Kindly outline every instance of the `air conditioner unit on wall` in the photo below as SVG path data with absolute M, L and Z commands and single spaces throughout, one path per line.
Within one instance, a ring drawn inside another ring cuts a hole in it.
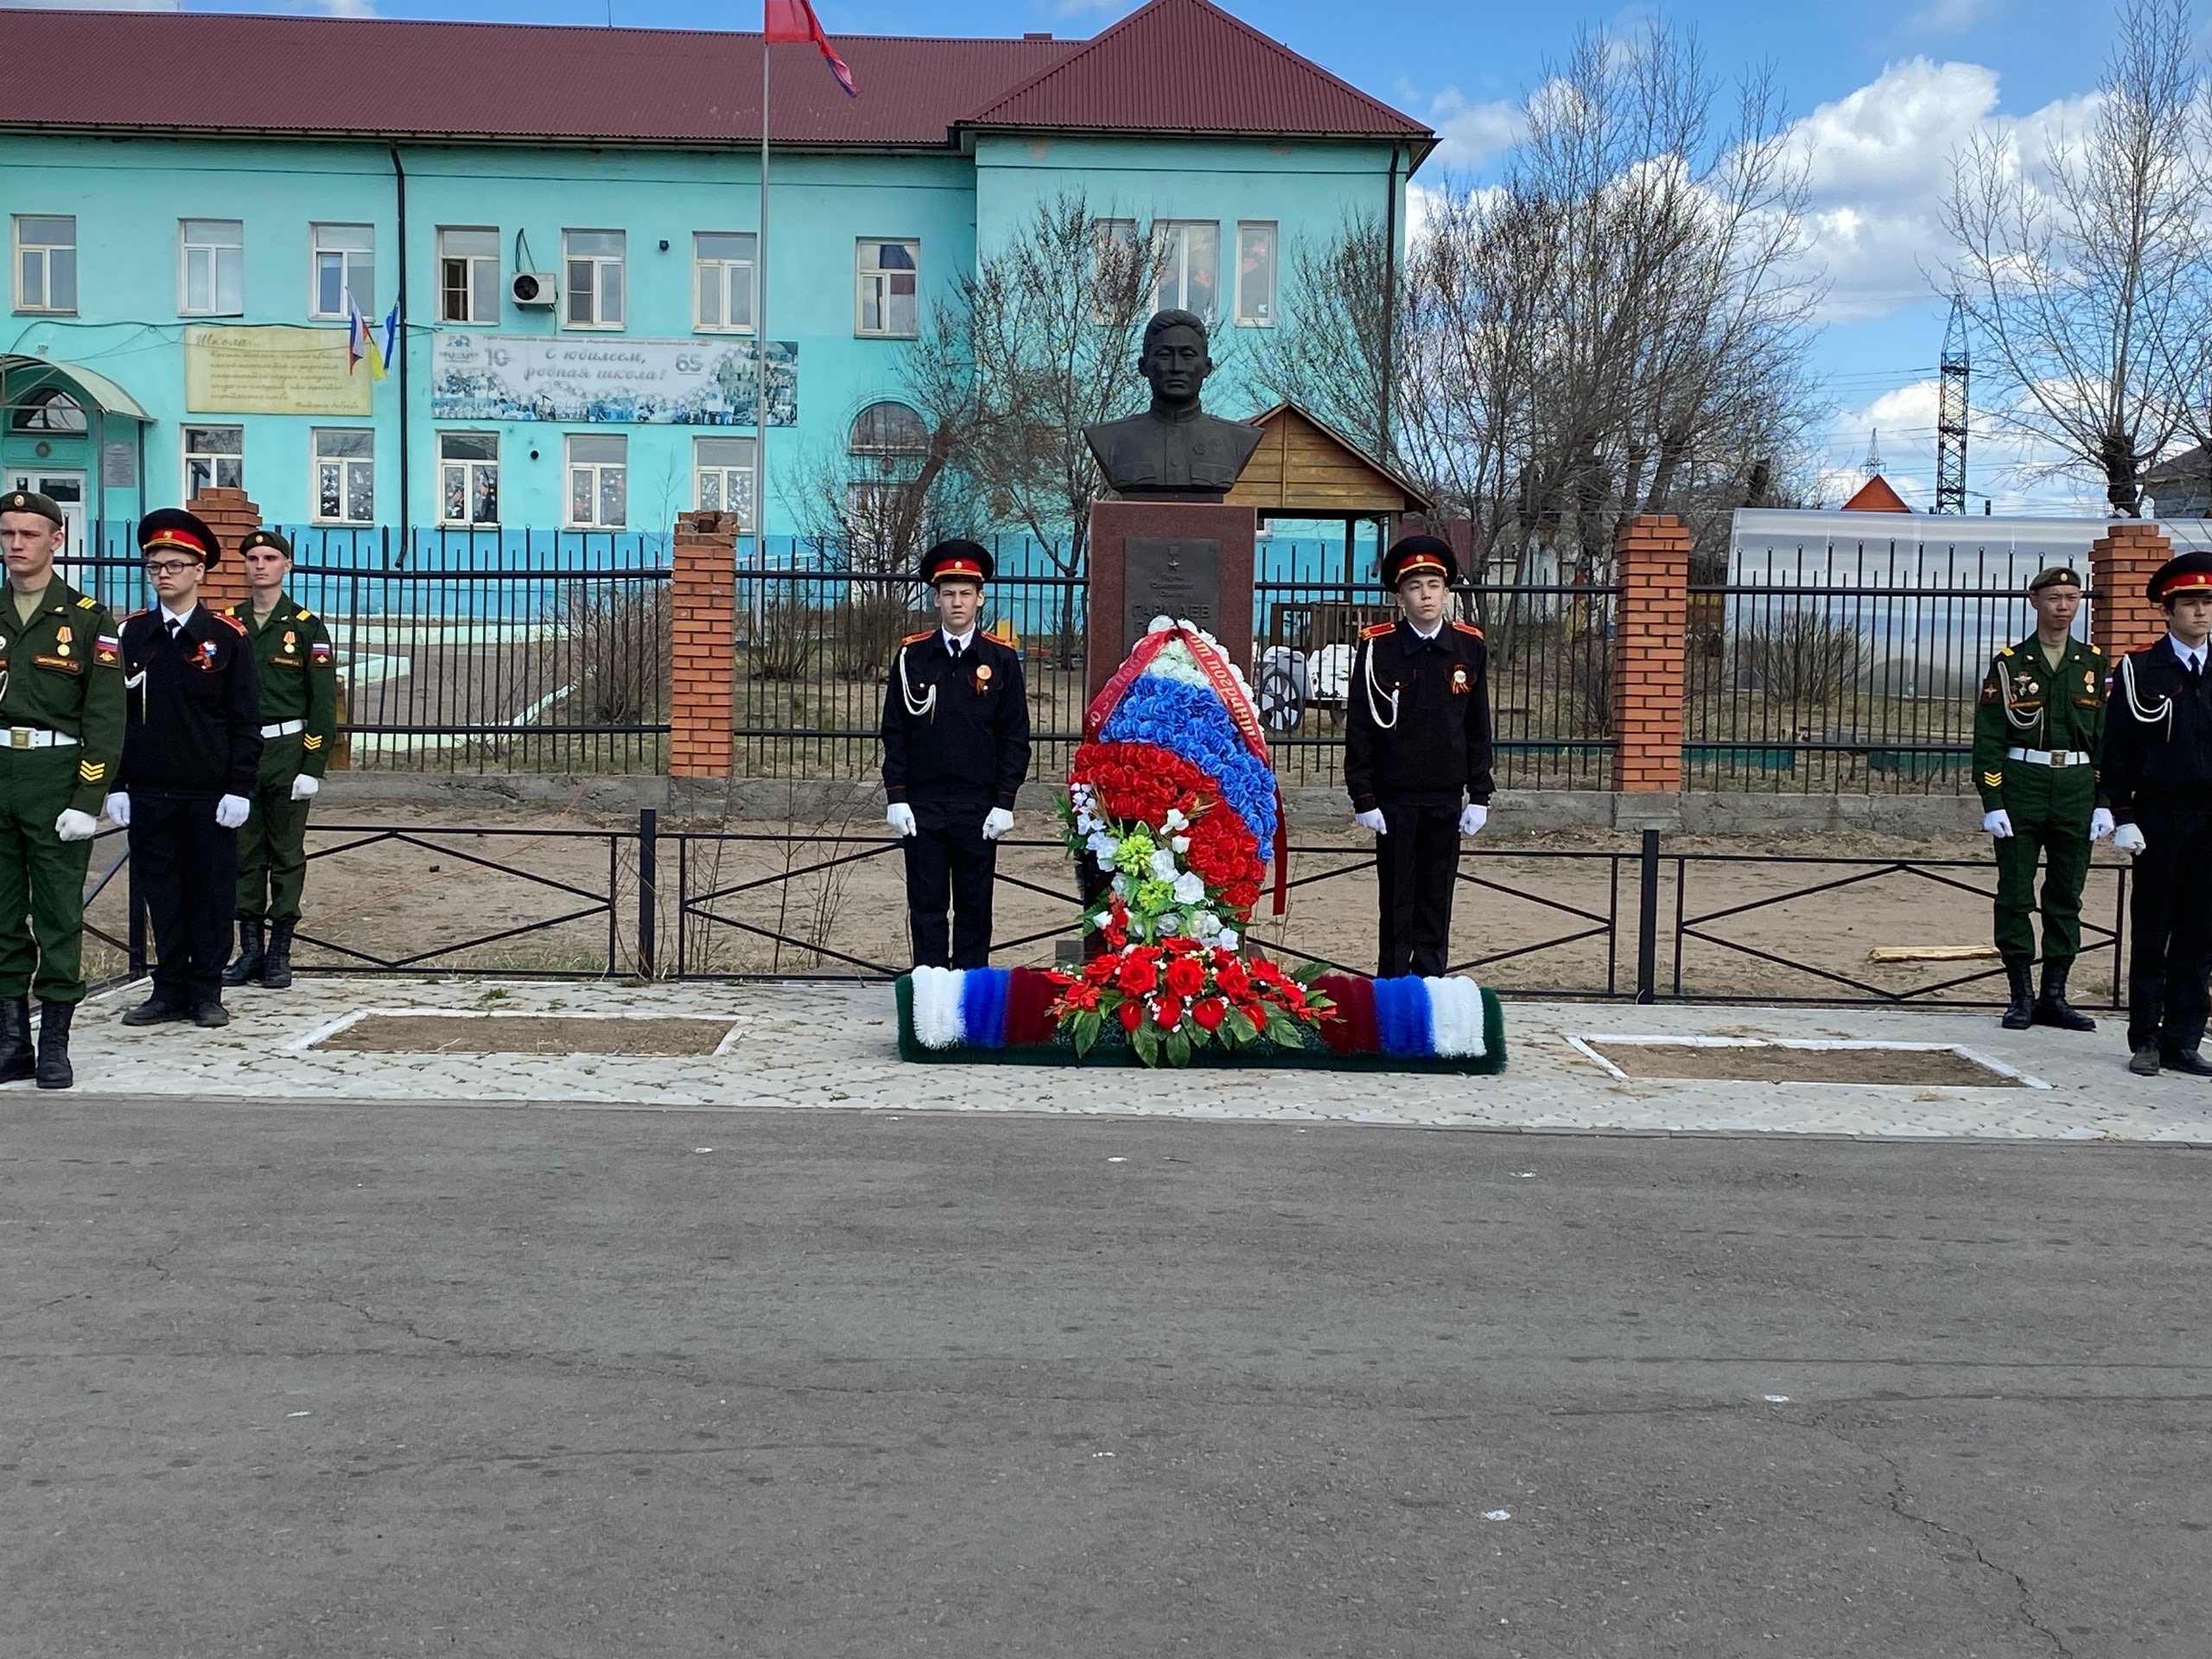
M 552 272 L 517 272 L 511 281 L 511 296 L 515 305 L 524 308 L 550 308 L 556 303 L 556 277 Z

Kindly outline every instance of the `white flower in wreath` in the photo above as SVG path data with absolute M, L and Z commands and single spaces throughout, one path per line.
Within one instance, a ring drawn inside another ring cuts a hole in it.
M 1179 903 L 1196 904 L 1203 901 L 1205 895 L 1205 885 L 1202 878 L 1194 872 L 1185 871 L 1173 878 L 1173 894 Z
M 1113 892 L 1126 902 L 1133 899 L 1136 883 L 1126 874 L 1116 874 L 1114 878 L 1111 885 Z
M 1193 931 L 1196 937 L 1206 940 L 1212 940 L 1223 931 L 1223 925 L 1216 915 L 1208 911 L 1201 911 L 1193 917 Z
M 1224 926 L 1221 930 L 1215 942 L 1223 949 L 1233 950 L 1239 947 L 1240 937 L 1236 930 Z
M 1167 811 L 1163 821 L 1163 827 L 1169 832 L 1178 831 L 1188 827 L 1191 821 L 1177 809 L 1171 807 Z
M 1178 866 L 1173 851 L 1163 849 L 1154 852 L 1147 865 L 1152 877 L 1165 881 L 1176 880 L 1178 874 Z
M 1151 618 L 1147 627 L 1147 632 L 1157 632 L 1170 630 L 1175 626 L 1174 620 L 1162 613 Z
M 1187 854 L 1191 844 L 1188 837 L 1178 836 L 1170 840 L 1169 847 L 1174 854 L 1180 855 Z
M 1096 855 L 1096 861 L 1101 871 L 1112 872 L 1116 867 L 1116 859 L 1115 851 L 1109 849 L 1098 851 Z
M 1171 913 L 1160 918 L 1156 925 L 1157 931 L 1162 935 L 1171 935 L 1180 931 L 1179 918 Z

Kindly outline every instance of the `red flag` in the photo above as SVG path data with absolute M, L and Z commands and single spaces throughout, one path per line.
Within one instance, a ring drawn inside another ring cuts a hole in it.
M 849 68 L 835 51 L 808 0 L 764 0 L 764 39 L 769 42 L 813 43 L 817 46 L 839 85 L 849 96 L 857 97 L 857 89 Z

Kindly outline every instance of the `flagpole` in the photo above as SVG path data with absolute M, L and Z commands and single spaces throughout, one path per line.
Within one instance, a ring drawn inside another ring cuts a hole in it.
M 767 439 L 769 425 L 768 340 L 766 329 L 767 265 L 766 258 L 769 207 L 769 40 L 764 4 L 762 38 L 759 226 L 756 245 L 755 346 L 756 355 L 755 548 L 758 563 L 766 566 L 768 475 Z

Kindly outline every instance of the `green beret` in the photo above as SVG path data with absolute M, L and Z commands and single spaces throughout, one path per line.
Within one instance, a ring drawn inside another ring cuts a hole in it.
M 2049 588 L 2063 584 L 2079 588 L 2083 586 L 2082 579 L 2078 572 L 2069 567 L 2050 567 L 2039 573 L 2029 582 L 2027 591 L 2031 594 L 2039 593 Z
M 62 510 L 54 500 L 46 495 L 33 492 L 16 490 L 0 497 L 0 513 L 20 512 L 35 514 L 43 517 L 58 527 L 64 525 L 66 521 Z
M 294 557 L 294 550 L 288 539 L 279 531 L 266 528 L 258 528 L 247 534 L 239 543 L 238 550 L 241 556 L 258 548 L 271 548 L 289 559 Z

